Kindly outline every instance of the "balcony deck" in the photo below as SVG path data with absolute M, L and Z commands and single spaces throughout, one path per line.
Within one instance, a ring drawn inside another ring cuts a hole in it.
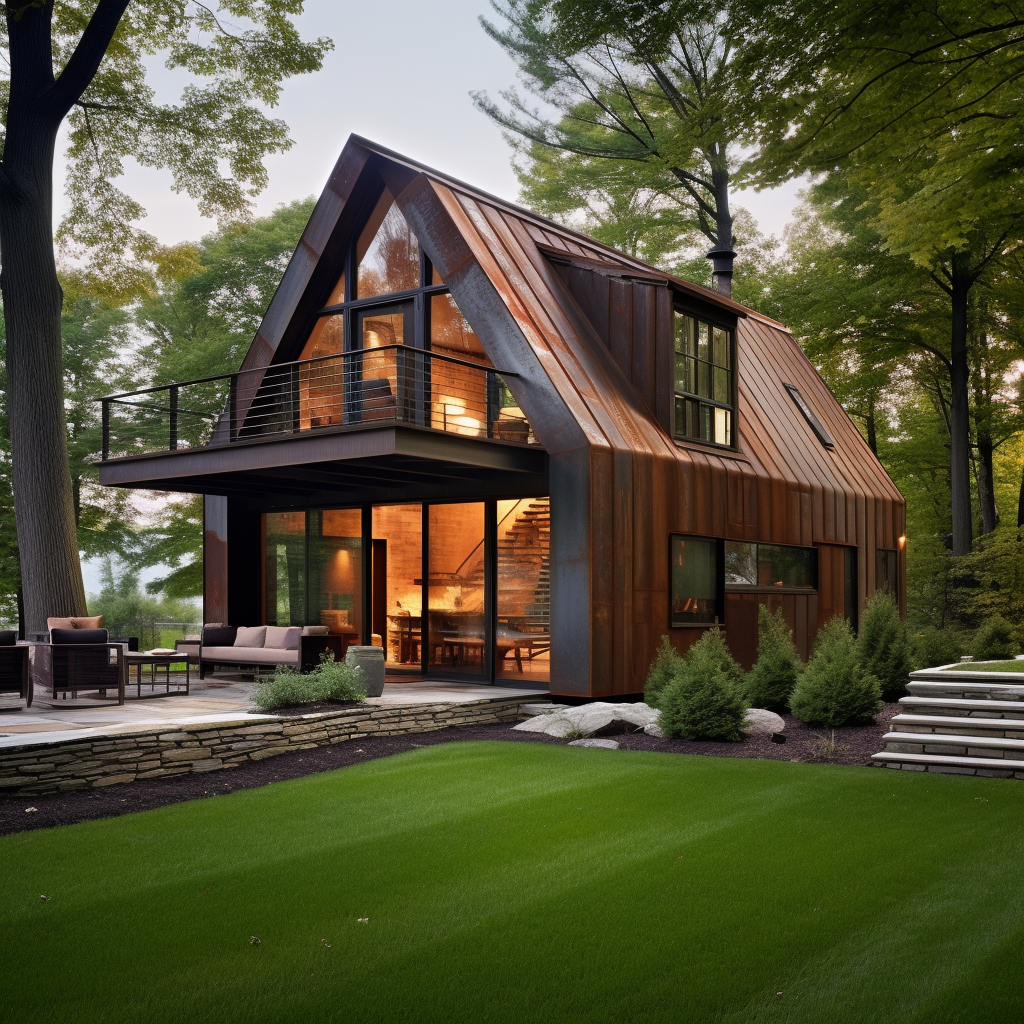
M 221 494 L 251 493 L 255 487 L 310 496 L 341 486 L 361 485 L 375 488 L 382 498 L 413 482 L 425 486 L 442 479 L 478 479 L 496 470 L 524 474 L 538 483 L 546 474 L 546 456 L 504 379 L 516 374 L 404 346 L 387 346 L 116 394 L 102 398 L 103 432 L 100 478 L 102 484 Z

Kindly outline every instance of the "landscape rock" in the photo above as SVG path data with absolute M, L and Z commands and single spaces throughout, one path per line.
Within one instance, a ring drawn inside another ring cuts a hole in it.
M 588 704 L 534 717 L 513 727 L 521 731 L 538 732 L 557 737 L 563 737 L 577 731 L 586 737 L 618 734 L 643 730 L 646 726 L 656 724 L 660 712 L 642 703 L 629 704 L 619 703 L 595 702 Z
M 643 732 L 647 735 L 657 738 L 665 738 L 665 734 L 661 727 L 657 723 L 653 723 L 644 727 Z
M 519 711 L 524 716 L 536 716 L 548 714 L 570 709 L 569 705 L 549 703 L 545 704 L 539 703 L 534 704 L 524 704 L 520 706 Z
M 746 719 L 741 731 L 748 735 L 761 735 L 770 736 L 774 733 L 783 733 L 785 729 L 785 721 L 780 715 L 764 709 L 749 709 L 746 714 Z
M 620 745 L 617 741 L 609 739 L 590 738 L 571 741 L 568 746 L 592 748 L 611 749 L 619 749 Z

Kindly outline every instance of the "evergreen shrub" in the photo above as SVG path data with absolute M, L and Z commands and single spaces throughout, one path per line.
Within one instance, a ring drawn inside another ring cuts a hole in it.
M 977 630 L 971 652 L 976 661 L 990 661 L 1011 659 L 1020 652 L 1020 647 L 1015 635 L 1014 627 L 1000 615 L 996 614 L 985 620 Z
M 797 683 L 789 703 L 791 712 L 806 723 L 834 728 L 840 726 L 870 722 L 882 706 L 880 682 L 867 671 L 860 657 L 849 622 L 844 618 L 837 616 L 824 625 L 818 633 L 812 655 Z
M 785 708 L 798 678 L 801 667 L 799 656 L 791 632 L 780 608 L 772 613 L 765 604 L 760 604 L 758 610 L 758 657 L 753 667 L 746 677 L 745 687 L 750 706 L 775 710 Z
M 663 635 L 658 649 L 652 662 L 645 685 L 644 692 L 645 701 L 651 708 L 658 708 L 660 695 L 683 663 L 683 659 L 671 644 L 668 635 Z
M 334 660 L 332 651 L 323 655 L 319 666 L 310 673 L 301 674 L 289 666 L 280 667 L 272 676 L 258 682 L 251 692 L 251 699 L 263 710 L 327 701 L 334 702 L 360 702 L 365 700 L 365 685 L 362 670 Z
M 729 653 L 719 628 L 715 625 L 688 652 L 659 696 L 661 714 L 658 723 L 667 736 L 677 736 L 692 740 L 704 739 L 737 741 L 743 739 L 742 728 L 748 706 L 743 693 L 742 670 Z
M 906 687 L 912 667 L 911 646 L 905 624 L 900 617 L 898 605 L 891 595 L 877 590 L 868 602 L 862 619 L 857 643 L 860 657 L 866 671 L 877 678 L 881 686 L 883 699 L 887 701 L 895 701 L 906 694 Z
M 921 669 L 956 663 L 967 651 L 967 638 L 963 631 L 957 628 L 948 627 L 944 628 L 929 628 L 914 636 L 912 642 L 914 669 Z

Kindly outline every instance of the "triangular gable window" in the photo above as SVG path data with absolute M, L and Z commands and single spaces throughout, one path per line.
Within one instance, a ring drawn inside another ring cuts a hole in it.
M 420 286 L 420 260 L 419 243 L 389 191 L 385 189 L 357 242 L 356 300 L 415 289 Z

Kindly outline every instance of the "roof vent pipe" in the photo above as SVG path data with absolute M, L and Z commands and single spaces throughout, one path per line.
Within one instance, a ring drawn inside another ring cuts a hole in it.
M 714 289 L 728 297 L 732 295 L 733 264 L 736 253 L 731 249 L 726 248 L 720 249 L 716 248 L 707 253 L 707 257 L 713 262 L 713 285 Z

